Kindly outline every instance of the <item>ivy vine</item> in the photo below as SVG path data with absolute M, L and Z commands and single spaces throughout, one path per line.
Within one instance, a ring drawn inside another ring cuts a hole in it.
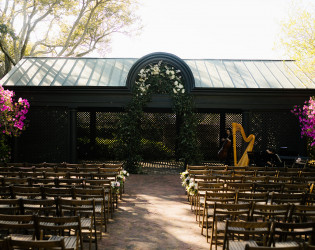
M 197 145 L 197 138 L 196 134 L 197 122 L 195 115 L 193 98 L 185 89 L 180 70 L 161 61 L 156 64 L 150 64 L 139 71 L 137 79 L 132 87 L 133 95 L 132 99 L 126 108 L 126 112 L 121 116 L 117 141 L 119 154 L 124 160 L 124 168 L 131 173 L 137 173 L 140 169 L 140 163 L 142 159 L 141 154 L 141 121 L 144 114 L 143 109 L 151 100 L 153 94 L 166 94 L 171 95 L 173 110 L 180 122 L 179 132 L 177 136 L 177 157 L 186 164 L 198 161 L 199 151 Z

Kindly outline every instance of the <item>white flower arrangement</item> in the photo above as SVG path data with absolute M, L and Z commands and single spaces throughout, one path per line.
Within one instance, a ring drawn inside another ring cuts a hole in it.
M 118 194 L 119 194 L 120 188 L 121 183 L 118 181 L 113 181 L 111 182 L 112 192 Z
M 189 172 L 187 170 L 183 172 L 180 174 L 180 177 L 183 182 L 189 175 Z
M 125 177 L 129 177 L 129 173 L 125 170 L 124 169 L 120 171 L 119 175 L 121 175 Z
M 158 63 L 151 66 L 145 69 L 141 69 L 138 75 L 139 77 L 138 81 L 134 82 L 137 84 L 140 91 L 140 95 L 145 94 L 148 90 L 150 86 L 150 84 L 146 84 L 146 81 L 152 76 L 160 76 L 171 82 L 174 95 L 175 94 L 183 94 L 185 93 L 185 89 L 181 79 L 180 70 L 175 70 L 173 67 L 162 64 L 162 60 Z
M 197 184 L 194 179 L 190 179 L 189 183 L 186 187 L 186 191 L 191 195 L 195 195 L 197 192 L 197 186 L 198 188 Z
M 124 180 L 126 179 L 125 176 L 124 176 L 120 174 L 116 176 L 117 182 L 118 180 L 121 184 L 126 181 Z
M 189 184 L 190 182 L 190 177 L 189 176 L 182 181 L 182 186 L 186 188 Z

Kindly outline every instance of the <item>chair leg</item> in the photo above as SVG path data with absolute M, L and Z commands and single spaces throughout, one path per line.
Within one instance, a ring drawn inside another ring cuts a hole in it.
M 201 235 L 203 235 L 204 224 L 205 220 L 204 222 L 205 216 L 205 210 L 206 210 L 204 207 L 203 214 L 202 224 L 201 231 Z

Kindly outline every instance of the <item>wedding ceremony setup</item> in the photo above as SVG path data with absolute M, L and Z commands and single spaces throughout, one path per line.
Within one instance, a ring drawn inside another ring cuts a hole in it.
M 315 4 L 313 0 L 197 0 L 2 0 L 0 4 L 0 250 L 229 250 L 315 250 Z
M 155 248 L 161 234 L 168 243 L 166 249 L 184 249 L 195 244 L 193 248 L 254 249 L 261 247 L 276 247 L 282 249 L 311 249 L 315 225 L 313 199 L 315 169 L 307 154 L 308 141 L 300 137 L 301 133 L 307 134 L 312 127 L 313 99 L 303 102 L 315 93 L 315 83 L 305 75 L 303 79 L 295 74 L 296 66 L 293 61 L 251 60 L 184 60 L 172 54 L 159 52 L 149 54 L 139 59 L 55 58 L 23 58 L 2 80 L 2 126 L 10 136 L 2 143 L 11 142 L 12 150 L 7 155 L 11 161 L 3 161 L 1 168 L 1 227 L 6 233 L 2 240 L 3 248 L 23 242 L 34 242 L 45 248 L 45 241 L 70 249 L 121 249 L 129 245 L 141 249 Z M 187 234 L 171 239 L 180 226 L 173 225 L 168 233 L 162 231 L 165 226 L 163 215 L 179 222 L 183 218 L 192 220 L 183 229 Z M 184 206 L 185 215 L 180 216 L 170 207 L 171 214 L 164 212 L 173 195 Z M 73 220 L 73 227 L 63 226 L 63 235 L 57 232 L 67 216 Z M 157 207 L 152 199 L 156 194 L 163 209 Z M 160 234 L 150 240 L 146 235 L 156 231 Z M 179 185 L 172 187 L 174 177 Z M 23 96 L 16 102 L 15 96 Z M 142 203 L 155 205 L 144 207 Z M 153 220 L 157 213 L 160 218 Z

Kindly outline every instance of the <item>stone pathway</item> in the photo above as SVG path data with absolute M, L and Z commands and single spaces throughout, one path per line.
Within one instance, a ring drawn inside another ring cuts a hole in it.
M 193 214 L 190 209 L 184 190 L 180 182 L 179 174 L 167 175 L 130 175 L 126 182 L 126 192 L 119 204 L 119 208 L 115 212 L 113 220 L 109 222 L 108 231 L 98 245 L 100 250 L 105 249 L 137 249 L 141 250 L 174 249 L 209 249 L 209 245 L 206 241 L 206 238 L 200 234 L 200 230 Z

